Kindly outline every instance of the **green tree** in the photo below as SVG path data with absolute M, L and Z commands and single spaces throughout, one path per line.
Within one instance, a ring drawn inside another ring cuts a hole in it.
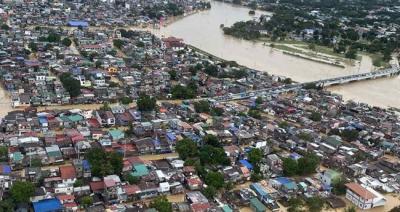
M 176 143 L 176 150 L 181 158 L 184 160 L 195 157 L 198 155 L 198 151 L 197 144 L 193 141 L 191 140 L 186 138 L 181 140 Z
M 285 121 L 280 122 L 278 125 L 280 128 L 285 128 L 289 127 L 289 123 Z
M 96 60 L 95 65 L 96 68 L 100 68 L 102 66 L 103 62 L 100 60 Z
M 168 72 L 170 76 L 171 80 L 176 80 L 177 78 L 177 72 L 174 70 L 172 70 Z
M 202 190 L 203 195 L 209 199 L 213 199 L 215 196 L 217 191 L 216 190 L 213 186 L 207 186 L 206 188 Z
M 256 105 L 259 105 L 263 103 L 263 98 L 261 97 L 257 97 L 255 101 Z
M 93 204 L 93 197 L 91 196 L 85 196 L 81 198 L 81 201 L 80 201 L 83 208 L 87 208 Z
M 263 155 L 262 150 L 261 150 L 258 148 L 254 148 L 250 150 L 247 156 L 248 157 L 248 161 L 252 164 L 254 165 L 258 165 L 261 161 L 263 157 Z
M 202 101 L 194 102 L 194 107 L 196 112 L 199 113 L 206 113 L 210 112 L 210 106 L 209 102 L 205 100 L 200 100 Z
M 196 92 L 197 88 L 193 87 L 188 87 L 190 86 L 185 87 L 181 85 L 175 85 L 171 90 L 172 98 L 177 99 L 190 99 L 195 97 L 196 96 Z
M 202 164 L 211 165 L 229 165 L 230 163 L 230 161 L 228 157 L 226 156 L 225 152 L 222 148 L 216 147 L 210 145 L 206 145 L 202 147 L 199 152 L 199 157 Z
M 359 132 L 357 130 L 353 129 L 347 129 L 343 130 L 340 134 L 340 135 L 344 140 L 349 141 L 355 141 L 359 136 Z
M 224 177 L 222 173 L 218 172 L 211 171 L 206 175 L 205 179 L 205 183 L 209 186 L 211 186 L 217 189 L 223 188 L 224 186 Z
M 80 187 L 84 185 L 83 181 L 81 179 L 77 179 L 74 183 L 73 186 L 76 187 Z
M 54 42 L 52 43 L 60 42 L 61 40 L 61 36 L 59 34 L 52 32 L 47 36 L 47 42 Z
M 284 158 L 283 161 L 283 174 L 286 176 L 293 176 L 297 174 L 298 170 L 297 170 L 298 168 L 297 161 L 294 160 L 290 158 Z
M 310 212 L 318 212 L 322 211 L 325 201 L 325 200 L 317 196 L 313 197 L 311 197 L 306 199 L 306 204 Z
M 32 42 L 31 41 L 28 45 L 29 49 L 33 52 L 34 52 L 34 53 L 38 51 L 38 48 L 36 43 Z
M 165 196 L 158 196 L 150 203 L 150 207 L 153 208 L 154 208 L 159 212 L 172 212 L 172 205 Z
M 7 24 L 2 24 L 1 27 L 2 30 L 8 31 L 10 28 Z
M 68 37 L 65 37 L 62 41 L 62 43 L 63 45 L 68 47 L 71 46 L 72 42 Z
M 92 148 L 86 153 L 86 157 L 91 165 L 91 171 L 93 176 L 102 177 L 107 175 L 114 174 L 120 175 L 122 171 L 123 165 L 123 159 L 121 155 L 114 152 L 105 152 L 103 149 L 99 148 Z
M 123 159 L 122 155 L 119 154 L 115 152 L 110 152 L 112 153 L 108 153 L 108 155 L 107 159 L 110 163 L 113 168 L 113 173 L 118 175 L 122 172 L 123 166 Z
M 356 208 L 353 206 L 349 206 L 351 207 L 347 207 L 345 210 L 345 212 L 356 212 Z M 400 212 L 400 207 L 398 207 L 400 206 L 396 207 L 389 211 L 390 212 Z
M 255 109 L 251 109 L 248 111 L 248 115 L 253 118 L 258 119 L 262 118 L 261 117 L 261 114 L 259 110 Z
M 203 143 L 207 145 L 209 145 L 215 147 L 222 147 L 221 143 L 220 142 L 216 136 L 210 134 L 203 137 Z
M 211 110 L 211 114 L 214 116 L 222 116 L 224 113 L 224 109 L 223 109 L 219 107 L 213 107 Z
M 336 195 L 344 195 L 346 192 L 346 185 L 345 187 L 346 182 L 344 178 L 343 177 L 339 177 L 335 179 L 333 179 L 332 183 L 331 187 L 332 185 L 332 193 Z
M 322 116 L 319 112 L 313 111 L 310 116 L 309 115 L 310 120 L 317 122 L 321 121 L 322 120 Z
M 12 200 L 13 199 L 8 198 L 6 199 L 2 199 L 4 200 L 0 201 L 0 211 L 9 212 L 15 211 L 14 209 L 15 205 Z
M 303 211 L 302 208 L 304 206 L 304 202 L 299 198 L 290 198 L 288 202 L 289 206 L 288 208 L 288 212 L 301 212 Z
M 125 42 L 119 39 L 114 39 L 113 42 L 113 44 L 116 48 L 120 49 L 124 46 Z
M 129 172 L 129 174 L 124 175 L 124 179 L 129 182 L 130 185 L 137 184 L 140 182 L 140 178 L 136 176 L 132 176 Z
M 285 78 L 282 82 L 286 84 L 292 84 L 292 82 L 293 82 L 291 78 Z
M 260 181 L 263 177 L 261 174 L 261 173 L 252 172 L 250 178 L 250 179 L 252 182 L 256 182 Z
M 319 165 L 320 161 L 319 157 L 316 154 L 312 153 L 307 153 L 297 161 L 297 174 L 302 175 L 306 175 L 311 174 L 316 172 L 316 169 Z
M 33 158 L 30 163 L 31 165 L 31 167 L 41 167 L 42 165 L 41 159 L 39 158 Z
M 355 49 L 350 48 L 345 54 L 345 57 L 351 59 L 356 59 L 357 55 L 357 50 Z
M 125 105 L 128 105 L 133 102 L 132 98 L 128 97 L 129 96 L 125 96 L 120 98 L 120 102 Z
M 7 161 L 8 155 L 8 147 L 4 146 L 0 146 L 0 161 Z
M 137 101 L 137 105 L 139 110 L 142 111 L 153 111 L 155 109 L 156 105 L 156 99 L 147 95 L 140 95 L 140 96 Z
M 34 195 L 35 187 L 31 182 L 15 181 L 12 186 L 10 192 L 12 200 L 16 203 L 26 203 L 30 201 L 29 199 Z
M 309 49 L 315 51 L 316 49 L 316 45 L 314 43 L 310 43 L 308 46 Z
M 60 80 L 63 85 L 63 86 L 69 93 L 71 97 L 76 97 L 80 95 L 81 93 L 81 86 L 80 81 L 73 78 L 71 74 L 69 73 L 64 73 L 60 75 Z
M 108 102 L 104 102 L 102 106 L 101 105 L 100 110 L 105 110 L 103 111 L 111 110 L 111 108 Z

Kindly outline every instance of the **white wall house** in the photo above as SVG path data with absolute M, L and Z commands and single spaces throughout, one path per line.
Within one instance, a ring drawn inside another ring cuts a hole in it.
M 350 183 L 346 184 L 347 189 L 346 192 L 346 198 L 352 202 L 354 204 L 361 209 L 365 210 L 368 209 L 385 205 L 386 201 L 386 200 L 383 195 L 371 188 L 366 186 L 363 186 L 357 183 Z

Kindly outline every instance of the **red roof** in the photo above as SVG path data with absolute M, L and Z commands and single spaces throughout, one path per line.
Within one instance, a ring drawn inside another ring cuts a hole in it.
M 61 194 L 63 195 L 58 195 L 57 198 L 58 199 L 61 201 L 68 200 L 74 200 L 75 198 L 75 196 L 73 195 Z
M 77 205 L 74 201 L 73 203 L 66 203 L 62 204 L 64 205 L 64 207 L 68 208 L 72 208 L 77 207 Z
M 66 165 L 68 166 L 63 166 L 59 167 L 61 175 L 61 177 L 63 180 L 66 179 L 71 179 L 76 178 L 76 172 L 74 166 L 70 165 Z
M 93 192 L 100 191 L 104 190 L 104 182 L 102 181 L 94 181 L 89 183 L 90 187 Z
M 366 200 L 372 199 L 376 197 L 373 193 L 368 190 L 360 185 L 361 184 L 355 183 L 347 183 L 346 186 L 349 189 L 354 193 L 361 197 L 362 198 Z
M 191 204 L 191 208 L 193 212 L 204 212 L 211 207 L 209 203 L 194 203 L 196 204 Z
M 88 119 L 87 121 L 90 127 L 98 128 L 101 127 L 100 123 L 94 118 L 90 118 L 92 119 Z
M 140 188 L 136 185 L 124 185 L 123 187 L 127 195 L 130 195 L 135 194 L 139 192 L 140 192 Z
M 187 183 L 190 185 L 201 185 L 202 183 L 202 181 L 198 178 L 189 178 L 188 180 L 187 178 Z

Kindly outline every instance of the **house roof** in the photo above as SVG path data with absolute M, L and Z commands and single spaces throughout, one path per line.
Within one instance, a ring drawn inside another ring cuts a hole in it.
M 58 211 L 62 209 L 62 205 L 60 201 L 56 198 L 50 198 L 52 199 L 47 199 L 41 200 L 37 202 L 33 202 L 33 207 L 35 212 L 43 212 Z
M 134 171 L 132 172 L 132 176 L 136 176 L 139 177 L 144 176 L 149 174 L 149 172 L 147 166 L 143 164 L 136 164 L 138 165 L 134 165 Z
M 74 200 L 75 198 L 75 196 L 74 195 L 60 194 L 62 195 L 58 195 L 57 198 L 58 199 L 61 201 L 66 200 Z
M 66 166 L 63 166 L 59 167 L 61 175 L 61 178 L 64 179 L 69 179 L 76 178 L 76 172 L 74 166 L 70 165 Z
M 258 210 L 255 211 L 266 211 L 266 207 L 256 198 L 252 198 L 251 200 L 250 198 L 250 204 Z
M 89 183 L 90 187 L 93 192 L 104 190 L 104 188 L 105 186 L 103 181 L 94 181 Z
M 354 183 L 348 183 L 344 185 L 354 193 L 361 197 L 362 198 L 367 200 L 368 199 L 372 199 L 376 197 L 373 193 L 368 190 L 360 185 L 361 184 L 356 183 L 352 182 Z
M 0 174 L 10 174 L 11 172 L 11 167 L 8 165 L 0 165 Z
M 123 187 L 127 195 L 130 195 L 135 194 L 139 192 L 140 192 L 140 190 L 139 186 L 135 185 L 124 185 L 124 187 Z
M 238 161 L 242 164 L 242 165 L 251 170 L 252 168 L 253 170 L 253 165 L 248 162 L 248 161 L 243 159 L 243 160 Z

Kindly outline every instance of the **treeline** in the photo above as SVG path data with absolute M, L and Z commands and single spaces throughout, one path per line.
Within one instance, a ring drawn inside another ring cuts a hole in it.
M 268 20 L 262 17 L 257 21 L 238 22 L 231 26 L 223 28 L 225 34 L 249 40 L 257 39 L 261 37 L 260 30 L 265 30 L 272 41 L 281 40 L 296 37 L 301 38 L 307 42 L 331 48 L 334 52 L 342 54 L 351 59 L 355 59 L 358 51 L 381 55 L 382 61 L 389 61 L 391 53 L 400 47 L 400 35 L 397 33 L 388 33 L 382 34 L 382 29 L 400 21 L 400 13 L 391 11 L 377 9 L 381 7 L 387 7 L 395 10 L 394 6 L 396 2 L 392 0 L 385 1 L 375 0 L 362 1 L 358 0 L 352 1 L 342 1 L 338 0 L 328 1 L 321 1 L 313 0 L 309 1 L 293 0 L 282 0 L 279 5 L 274 4 L 264 1 L 262 7 L 267 7 L 274 12 L 273 16 Z M 372 9 L 377 11 L 373 20 L 366 17 Z M 319 15 L 313 15 L 310 11 L 319 11 Z M 312 30 L 311 34 L 305 30 Z

